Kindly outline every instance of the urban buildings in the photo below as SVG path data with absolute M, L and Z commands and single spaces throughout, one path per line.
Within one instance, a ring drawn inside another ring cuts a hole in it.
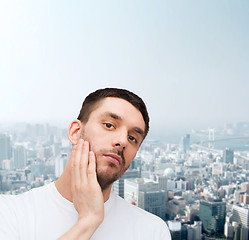
M 219 233 L 223 233 L 224 231 L 225 220 L 226 214 L 226 202 L 216 201 L 211 202 L 211 201 L 202 200 L 201 202 L 200 200 L 200 219 L 202 222 L 204 231 L 208 232 L 209 233 L 214 233 L 218 232 Z
M 11 143 L 10 136 L 8 136 L 4 134 L 0 134 L 0 168 L 2 165 L 3 160 L 10 160 L 11 158 Z
M 234 153 L 231 149 L 227 148 L 225 148 L 223 152 L 223 161 L 226 163 L 230 163 L 232 164 L 234 160 Z
M 231 221 L 233 222 L 237 222 L 237 223 L 242 225 L 244 227 L 249 229 L 249 206 L 247 205 L 243 207 L 238 205 L 234 205 L 232 209 L 232 216 Z
M 14 156 L 14 169 L 24 169 L 26 166 L 27 159 L 27 155 L 26 148 L 25 147 L 21 145 L 17 145 L 13 150 Z
M 141 208 L 158 216 L 165 220 L 165 210 L 166 198 L 165 191 L 161 190 L 159 190 L 159 185 L 158 183 L 148 179 L 125 179 L 124 188 L 124 199 L 132 204 L 136 205 Z
M 140 176 L 140 172 L 138 170 L 132 169 L 128 169 L 123 175 L 122 177 L 115 182 L 113 184 L 113 188 L 112 186 L 113 191 L 117 193 L 120 197 L 124 198 L 124 183 L 125 179 L 134 178 L 139 178 Z

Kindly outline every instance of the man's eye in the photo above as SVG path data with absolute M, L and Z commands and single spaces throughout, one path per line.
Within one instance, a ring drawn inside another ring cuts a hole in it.
M 135 138 L 132 136 L 128 136 L 129 140 L 131 140 L 131 141 L 136 143 L 137 142 L 136 138 Z
M 109 129 L 115 128 L 114 127 L 112 124 L 108 123 L 104 123 L 105 127 Z

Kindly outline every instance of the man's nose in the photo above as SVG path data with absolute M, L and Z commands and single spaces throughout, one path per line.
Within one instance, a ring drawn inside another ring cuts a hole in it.
M 124 131 L 120 132 L 122 131 L 118 132 L 115 136 L 113 143 L 113 147 L 118 148 L 120 150 L 124 150 L 126 147 L 128 143 L 128 136 L 126 131 Z

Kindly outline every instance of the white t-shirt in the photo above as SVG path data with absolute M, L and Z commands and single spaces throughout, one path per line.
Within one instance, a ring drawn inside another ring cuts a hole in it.
M 18 195 L 0 195 L 0 239 L 3 240 L 53 240 L 57 239 L 69 230 L 76 222 L 78 218 L 78 214 L 71 202 L 62 197 L 55 187 L 54 182 L 45 186 L 33 189 L 25 193 Z M 90 240 L 147 240 L 172 240 L 167 226 L 164 221 L 158 217 L 130 204 L 115 194 L 111 193 L 109 199 L 104 203 L 105 213 L 104 220 Z

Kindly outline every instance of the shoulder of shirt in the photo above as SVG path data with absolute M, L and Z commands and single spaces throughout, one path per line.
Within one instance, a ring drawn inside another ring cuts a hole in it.
M 7 195 L 1 194 L 0 197 L 0 201 L 3 203 L 9 203 L 13 206 L 14 203 L 20 201 L 25 201 L 25 199 L 27 199 L 35 197 L 41 197 L 46 189 L 50 187 L 52 183 L 50 183 L 50 184 L 35 188 L 33 188 L 30 190 L 26 192 L 16 195 Z
M 111 209 L 115 208 L 118 212 L 116 214 L 124 216 L 125 221 L 134 224 L 137 228 L 141 227 L 146 229 L 150 229 L 150 231 L 154 233 L 152 234 L 156 234 L 156 233 L 160 235 L 160 239 L 165 240 L 170 240 L 171 238 L 169 229 L 165 221 L 161 219 L 161 218 L 142 209 L 129 203 L 119 196 L 112 192 L 111 195 L 112 199 L 113 199 L 111 203 L 112 204 Z
M 140 208 L 137 206 L 133 205 L 130 203 L 129 203 L 119 196 L 114 193 L 111 193 L 116 202 L 119 206 L 119 209 L 123 210 L 126 214 L 128 214 L 133 218 L 139 218 L 139 220 L 152 222 L 156 224 L 166 224 L 161 218 Z

